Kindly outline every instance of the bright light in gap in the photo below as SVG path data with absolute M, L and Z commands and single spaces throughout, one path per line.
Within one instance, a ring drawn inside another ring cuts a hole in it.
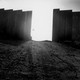
M 52 40 L 52 11 L 50 11 L 45 8 L 44 9 L 42 8 L 38 8 L 40 9 L 35 9 L 33 10 L 32 21 L 32 28 L 31 32 L 32 40 L 40 41 L 45 40 Z

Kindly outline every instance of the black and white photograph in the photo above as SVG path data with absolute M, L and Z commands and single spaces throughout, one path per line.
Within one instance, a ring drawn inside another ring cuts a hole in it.
M 0 0 L 0 80 L 80 80 L 80 0 Z

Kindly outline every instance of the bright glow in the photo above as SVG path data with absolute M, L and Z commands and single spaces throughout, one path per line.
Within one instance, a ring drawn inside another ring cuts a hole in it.
M 33 11 L 32 20 L 32 24 L 31 35 L 33 40 L 41 41 L 42 40 L 52 40 L 52 25 L 53 11 L 54 8 L 67 9 L 79 10 L 78 9 L 80 10 L 79 8 L 79 4 L 78 4 L 80 2 L 75 3 L 74 1 L 76 1 L 74 0 L 0 0 L 0 6 L 1 8 L 12 9 L 20 9 L 27 10 L 31 10 Z M 77 7 L 77 3 L 78 5 Z M 76 0 L 77 1 L 79 0 Z
M 44 10 L 47 8 L 43 9 L 41 8 L 43 7 L 39 8 L 39 10 L 35 9 L 36 10 L 33 10 L 32 25 L 31 35 L 33 40 L 38 40 L 36 41 L 43 40 L 51 40 L 52 32 L 52 13 L 51 12 L 53 11 Z
M 32 19 L 32 26 L 31 35 L 33 40 L 41 41 L 42 40 L 52 40 L 52 16 L 53 8 L 52 11 L 49 7 L 48 2 L 45 3 L 44 1 L 36 1 L 34 4 L 33 14 Z M 44 6 L 44 4 L 45 4 L 45 5 Z

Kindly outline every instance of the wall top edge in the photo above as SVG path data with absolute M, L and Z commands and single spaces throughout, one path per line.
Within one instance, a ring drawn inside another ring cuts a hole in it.
M 55 11 L 60 11 L 61 12 L 66 11 L 70 11 L 74 13 L 80 13 L 80 11 L 74 11 L 70 9 L 62 9 L 64 10 L 57 8 L 52 10 Z

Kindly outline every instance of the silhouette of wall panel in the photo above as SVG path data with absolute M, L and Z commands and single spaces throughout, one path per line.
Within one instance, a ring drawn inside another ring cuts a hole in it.
M 78 18 L 79 23 L 79 27 L 78 31 L 79 33 L 78 34 L 79 38 L 78 36 L 80 42 L 80 11 L 79 13 L 79 18 L 78 16 L 79 20 Z
M 60 15 L 59 17 L 60 13 L 59 15 L 59 9 L 54 9 L 53 12 L 54 16 L 53 14 L 53 35 L 52 40 L 54 41 L 58 41 L 59 39 L 59 19 Z
M 14 28 L 15 30 L 15 21 L 14 16 L 15 18 L 14 13 L 13 11 L 10 11 L 8 17 L 8 28 L 9 26 L 8 31 L 10 38 L 11 39 L 12 39 L 15 32 Z
M 54 9 L 53 16 L 53 41 L 58 41 L 71 40 L 72 38 L 72 11 L 71 10 L 67 10 L 61 11 L 58 9 Z
M 18 10 L 14 11 L 14 25 L 15 23 L 13 30 L 13 31 L 15 35 L 14 36 L 15 38 L 13 39 L 21 38 L 20 35 L 20 29 L 22 26 L 21 27 L 21 22 L 19 21 L 22 21 L 22 17 L 21 17 L 22 15 L 22 11 L 21 10 L 17 11 Z M 23 27 L 24 27 L 24 26 L 23 25 Z
M 60 11 L 59 14 L 60 14 L 59 17 L 59 41 L 63 41 L 65 38 L 65 26 L 64 28 L 66 21 L 65 20 L 65 16 L 64 11 Z
M 72 11 L 70 10 L 66 10 L 65 13 L 65 22 L 66 20 L 65 29 L 65 40 L 72 40 Z
M 13 10 L 5 10 L 4 15 L 5 13 L 4 17 L 5 23 L 4 21 L 5 24 L 5 28 L 4 26 L 5 31 L 4 36 L 5 34 L 5 39 L 9 38 L 7 39 L 9 39 L 11 34 L 9 28 L 10 30 L 11 25 L 10 27 L 10 20 L 11 22 L 10 15 Z
M 29 33 L 31 33 L 30 29 L 31 31 L 31 26 L 30 28 L 31 24 L 32 15 L 32 11 L 31 11 L 24 12 L 25 16 L 24 15 L 25 19 L 23 20 L 24 22 L 24 32 L 23 30 L 24 33 L 24 38 L 26 39 L 27 38 L 32 39 L 28 36 L 32 35 Z M 29 34 L 25 34 L 27 32 Z M 26 23 L 26 21 L 27 21 L 27 22 Z M 26 36 L 28 37 L 25 37 Z
M 3 12 L 4 14 L 4 9 L 0 9 L 0 37 L 1 35 L 0 39 L 1 38 L 3 33 L 4 33 L 3 28 L 4 30 L 4 16 Z
M 78 16 L 76 12 L 74 12 L 73 15 L 73 40 L 77 39 L 77 35 L 78 23 L 77 25 L 78 21 Z
M 80 40 L 80 12 L 73 12 L 73 40 Z
M 22 10 L 18 10 L 12 11 L 14 10 L 8 10 L 0 9 L 0 40 L 30 40 L 31 38 L 31 34 L 30 36 L 31 30 L 31 25 L 32 11 L 28 11 L 24 12 Z

